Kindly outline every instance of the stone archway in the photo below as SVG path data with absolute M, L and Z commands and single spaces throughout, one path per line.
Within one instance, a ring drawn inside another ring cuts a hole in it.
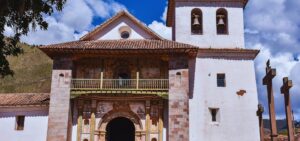
M 130 110 L 130 108 L 124 105 L 119 106 L 121 107 L 115 107 L 114 105 L 114 110 L 112 110 L 105 114 L 102 118 L 99 123 L 98 130 L 99 128 L 99 141 L 107 141 L 106 138 L 107 128 L 108 124 L 115 119 L 120 118 L 125 118 L 129 120 L 133 123 L 135 131 L 134 130 L 135 141 L 145 141 L 145 135 L 141 121 L 139 117 L 135 113 Z
M 106 141 L 135 141 L 135 129 L 134 125 L 132 121 L 126 118 L 123 117 L 119 117 L 112 120 L 107 124 L 106 131 Z

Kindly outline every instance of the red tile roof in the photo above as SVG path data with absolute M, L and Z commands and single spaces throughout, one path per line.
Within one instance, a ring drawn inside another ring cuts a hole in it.
M 49 105 L 50 98 L 50 94 L 48 93 L 10 93 L 6 94 L 0 94 L 0 107 L 7 106 L 15 106 L 32 105 Z
M 96 50 L 101 50 L 103 49 L 108 50 L 112 50 L 141 49 L 147 49 L 151 50 L 158 49 L 197 49 L 198 47 L 191 45 L 168 40 L 148 40 L 144 39 L 136 40 L 128 40 L 124 39 L 126 40 L 105 40 L 85 41 L 76 41 L 49 45 L 38 47 L 43 50 L 50 49 L 72 49 L 79 50 L 77 49 L 85 50 L 89 49 Z

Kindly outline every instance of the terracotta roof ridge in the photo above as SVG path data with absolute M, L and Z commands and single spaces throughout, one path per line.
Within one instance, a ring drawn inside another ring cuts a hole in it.
M 50 93 L 4 93 L 0 94 L 0 106 L 17 105 L 45 105 L 49 104 L 50 97 Z

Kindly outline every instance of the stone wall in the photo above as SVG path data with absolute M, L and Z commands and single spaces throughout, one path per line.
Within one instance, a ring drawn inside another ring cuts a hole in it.
M 79 127 L 77 133 L 77 138 L 81 141 L 87 139 L 90 141 L 105 141 L 106 133 L 107 133 L 106 128 L 110 121 L 118 117 L 123 117 L 127 118 L 132 121 L 135 126 L 135 130 L 136 141 L 151 141 L 151 139 L 155 138 L 159 141 L 162 140 L 162 129 L 163 124 L 162 120 L 163 114 L 163 104 L 162 99 L 149 99 L 145 98 L 144 100 L 129 100 L 133 98 L 131 97 L 125 98 L 115 97 L 109 100 L 99 100 L 102 98 L 92 98 L 88 96 L 84 97 L 79 97 L 75 99 L 76 115 L 73 116 L 73 121 L 80 121 L 77 119 L 82 118 L 81 122 L 74 123 Z M 92 101 L 95 101 L 96 108 L 94 112 L 95 114 L 95 122 L 92 122 L 93 118 L 92 113 Z M 94 139 L 91 139 L 92 135 Z M 126 99 L 128 100 L 121 100 Z M 82 117 L 79 116 L 82 115 Z M 85 123 L 88 122 L 88 124 Z
M 62 59 L 60 60 L 54 60 L 54 64 L 52 73 L 52 77 L 51 92 L 50 96 L 49 117 L 48 124 L 47 141 L 67 141 L 71 140 L 69 134 L 72 132 L 68 131 L 68 130 L 72 129 L 67 127 L 69 127 L 70 105 L 70 84 L 72 76 L 72 61 L 66 59 Z
M 188 62 L 186 58 L 171 58 L 169 66 L 170 70 L 169 71 L 169 122 L 169 131 L 168 135 L 169 135 L 168 141 L 188 141 L 189 139 L 189 91 L 188 93 L 189 87 L 189 72 L 187 66 L 188 68 Z

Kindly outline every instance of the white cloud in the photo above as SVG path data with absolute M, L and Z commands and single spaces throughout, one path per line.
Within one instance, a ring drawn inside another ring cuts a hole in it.
M 107 18 L 118 12 L 122 10 L 126 10 L 126 7 L 123 5 L 113 0 L 106 1 L 102 0 L 85 0 L 87 3 L 92 9 L 96 15 L 102 18 Z
M 257 82 L 260 102 L 264 104 L 266 110 L 265 114 L 268 114 L 266 88 L 263 86 L 261 81 L 265 74 L 265 63 L 269 58 L 271 61 L 271 66 L 277 69 L 277 76 L 273 79 L 276 114 L 281 118 L 285 118 L 283 95 L 280 94 L 280 88 L 282 84 L 282 77 L 289 76 L 294 81 L 294 85 L 291 91 L 292 106 L 298 119 L 300 119 L 300 81 L 299 79 L 300 65 L 299 61 L 294 57 L 300 54 L 300 39 L 298 34 L 300 33 L 300 8 L 299 10 L 300 4 L 299 0 L 250 0 L 246 10 L 245 18 L 246 26 L 246 44 L 247 48 L 253 48 L 262 50 L 256 60 L 256 64 Z
M 152 23 L 148 25 L 148 27 L 157 33 L 161 36 L 166 39 L 171 40 L 172 36 L 172 33 L 171 28 L 168 27 L 167 28 L 165 24 L 161 22 L 153 21 Z
M 43 30 L 37 29 L 36 31 L 32 32 L 31 32 L 26 36 L 22 36 L 21 39 L 22 42 L 25 42 L 29 44 L 36 44 L 34 45 L 46 44 L 59 43 L 63 42 L 70 41 L 74 40 L 73 33 L 74 35 L 74 28 L 68 26 L 64 24 L 59 22 L 53 17 L 46 17 L 45 20 L 49 23 L 48 30 Z
M 14 32 L 12 28 L 7 26 L 4 27 L 5 31 L 4 29 L 4 35 L 9 37 L 14 35 Z
M 65 25 L 74 29 L 77 31 L 81 31 L 85 30 L 91 26 L 93 15 L 92 11 L 84 1 L 80 0 L 68 0 L 66 4 L 66 5 L 62 11 L 62 12 L 59 17 L 59 22 L 61 22 L 65 24 Z
M 78 40 L 82 37 L 88 33 L 88 31 L 84 31 L 80 33 L 75 34 L 77 33 L 74 34 L 75 41 L 76 40 Z
M 105 20 L 121 10 L 126 10 L 125 6 L 113 0 L 68 0 L 64 7 L 63 11 L 56 11 L 50 16 L 43 16 L 48 23 L 48 29 L 44 31 L 39 29 L 35 31 L 30 31 L 27 36 L 22 36 L 20 41 L 30 44 L 49 44 L 65 42 L 70 41 L 77 40 L 84 35 L 90 30 L 95 27 L 92 23 L 93 18 L 101 18 Z M 6 28 L 5 35 L 9 35 L 13 33 L 11 28 Z
M 163 13 L 161 17 L 161 20 L 164 22 L 166 22 L 167 17 L 167 13 L 168 7 L 166 6 Z

